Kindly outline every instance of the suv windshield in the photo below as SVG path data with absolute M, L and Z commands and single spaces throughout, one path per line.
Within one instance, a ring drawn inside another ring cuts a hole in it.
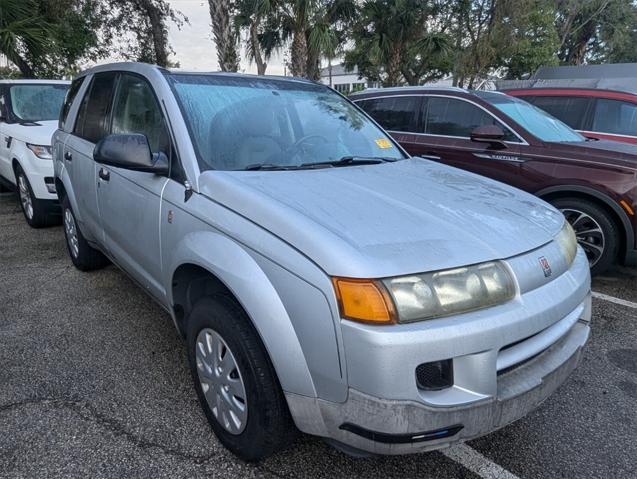
M 35 122 L 39 121 L 58 120 L 68 86 L 63 84 L 18 84 L 10 86 L 9 93 L 13 116 L 14 114 L 19 121 L 30 121 Z
M 559 120 L 523 100 L 500 93 L 477 91 L 474 93 L 511 118 L 530 133 L 542 141 L 553 142 L 576 142 L 585 141 L 584 137 Z
M 256 77 L 252 78 L 224 75 L 175 74 L 167 75 L 181 107 L 195 147 L 201 170 L 232 170 L 255 169 L 255 165 L 266 166 L 270 169 L 297 167 L 301 165 L 334 162 L 346 157 L 365 158 L 403 159 L 403 155 L 388 136 L 357 108 L 325 86 L 306 82 Z M 343 161 L 342 165 L 355 163 Z

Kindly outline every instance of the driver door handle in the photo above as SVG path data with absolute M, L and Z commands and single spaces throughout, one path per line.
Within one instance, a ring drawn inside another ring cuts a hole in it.
M 100 179 L 101 179 L 104 181 L 109 181 L 110 179 L 110 172 L 107 170 L 103 168 L 100 168 L 98 175 Z
M 72 157 L 73 158 L 72 154 L 68 149 L 64 154 L 64 159 L 67 161 L 72 161 Z

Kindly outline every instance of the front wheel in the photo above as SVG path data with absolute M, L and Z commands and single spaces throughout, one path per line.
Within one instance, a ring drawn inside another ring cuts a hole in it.
M 226 294 L 217 294 L 197 300 L 187 320 L 187 340 L 190 369 L 200 403 L 215 434 L 224 446 L 245 461 L 259 461 L 288 445 L 295 436 L 296 431 L 274 369 L 260 338 L 246 314 L 238 303 Z
M 595 203 L 588 200 L 576 198 L 560 198 L 551 203 L 561 211 L 574 229 L 579 245 L 585 250 L 591 269 L 591 274 L 596 275 L 604 272 L 614 264 L 618 255 L 620 230 L 613 219 L 607 211 Z
M 18 198 L 26 221 L 32 228 L 41 228 L 49 225 L 53 223 L 47 210 L 45 200 L 41 200 L 35 197 L 30 183 L 22 168 L 18 165 L 15 171 Z

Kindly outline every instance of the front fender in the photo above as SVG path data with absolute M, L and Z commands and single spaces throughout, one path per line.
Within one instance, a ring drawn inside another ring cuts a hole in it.
M 165 284 L 170 285 L 175 271 L 180 265 L 187 264 L 197 265 L 213 274 L 232 292 L 247 313 L 260 336 L 276 371 L 283 390 L 306 396 L 316 397 L 316 390 L 299 341 L 287 312 L 274 287 L 262 269 L 240 244 L 219 233 L 200 231 L 188 234 L 179 241 L 171 255 L 169 266 L 166 270 L 171 273 Z M 174 304 L 172 288 L 167 287 L 170 305 Z

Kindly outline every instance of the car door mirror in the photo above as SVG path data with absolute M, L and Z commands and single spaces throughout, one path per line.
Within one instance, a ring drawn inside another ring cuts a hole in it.
M 112 134 L 105 137 L 97 143 L 94 149 L 93 157 L 96 162 L 109 166 L 112 166 L 129 170 L 153 173 L 159 175 L 167 175 L 169 172 L 169 163 L 165 153 L 152 153 L 146 136 L 142 134 Z
M 488 143 L 492 146 L 501 148 L 505 148 L 504 138 L 505 134 L 501 127 L 494 125 L 485 125 L 475 128 L 471 133 L 471 141 L 484 143 Z

